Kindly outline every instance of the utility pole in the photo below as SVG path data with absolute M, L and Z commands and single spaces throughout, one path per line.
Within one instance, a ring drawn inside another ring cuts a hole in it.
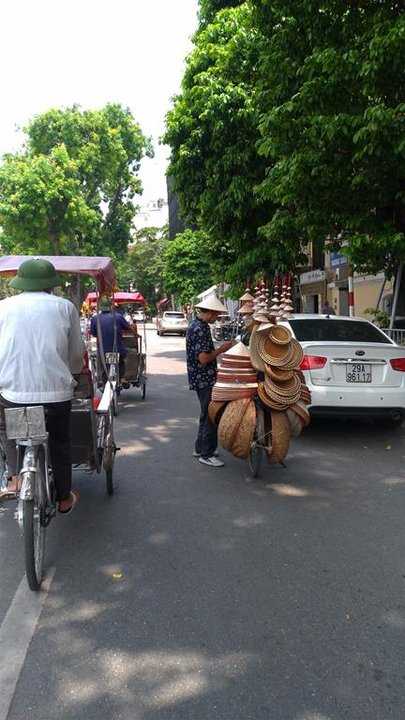
M 352 266 L 349 266 L 348 285 L 348 296 L 349 316 L 353 318 L 355 314 L 354 297 L 354 292 L 353 273 Z
M 400 262 L 397 272 L 395 283 L 394 297 L 392 306 L 390 322 L 389 329 L 391 330 L 393 329 L 396 315 L 399 295 L 400 288 L 403 272 L 403 262 Z

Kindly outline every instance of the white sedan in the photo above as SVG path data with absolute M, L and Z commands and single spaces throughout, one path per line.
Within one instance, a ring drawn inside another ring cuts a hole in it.
M 360 318 L 303 314 L 297 314 L 284 323 L 288 325 L 304 349 L 304 358 L 301 366 L 312 397 L 310 408 L 311 414 L 372 415 L 386 415 L 399 424 L 405 415 L 405 348 L 396 344 L 382 331 L 368 321 Z

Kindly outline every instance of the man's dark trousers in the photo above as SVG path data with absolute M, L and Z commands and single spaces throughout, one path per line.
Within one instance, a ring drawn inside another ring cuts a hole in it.
M 208 414 L 208 407 L 211 400 L 212 386 L 196 390 L 200 402 L 201 410 L 199 421 L 199 426 L 197 438 L 195 445 L 196 452 L 204 458 L 212 457 L 217 447 L 217 427 L 211 423 Z
M 69 499 L 72 482 L 71 445 L 71 401 L 43 404 L 45 411 L 46 428 L 49 434 L 49 451 L 58 501 Z M 23 405 L 10 402 L 0 395 L 0 431 L 5 434 L 5 422 L 4 409 L 19 407 Z M 11 463 L 9 469 L 10 476 L 17 473 L 16 461 L 17 457 L 14 443 L 13 457 L 8 459 Z M 25 403 L 25 406 L 34 406 L 36 403 Z

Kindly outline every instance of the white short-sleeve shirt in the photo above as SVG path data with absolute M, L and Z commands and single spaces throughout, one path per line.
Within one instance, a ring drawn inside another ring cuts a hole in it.
M 44 292 L 25 292 L 0 301 L 0 394 L 8 401 L 24 404 L 64 402 L 72 399 L 75 382 L 71 373 L 79 373 L 82 367 L 84 347 L 81 337 L 79 315 L 73 304 L 66 299 Z

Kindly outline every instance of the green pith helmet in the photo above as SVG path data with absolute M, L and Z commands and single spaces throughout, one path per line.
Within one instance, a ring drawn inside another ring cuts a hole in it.
M 99 304 L 99 307 L 102 312 L 107 312 L 111 310 L 111 305 L 110 300 L 106 297 L 102 297 Z
M 20 266 L 17 275 L 10 281 L 10 286 L 16 289 L 26 291 L 37 291 L 46 290 L 61 285 L 62 281 L 51 262 L 40 258 L 33 258 L 23 262 Z

